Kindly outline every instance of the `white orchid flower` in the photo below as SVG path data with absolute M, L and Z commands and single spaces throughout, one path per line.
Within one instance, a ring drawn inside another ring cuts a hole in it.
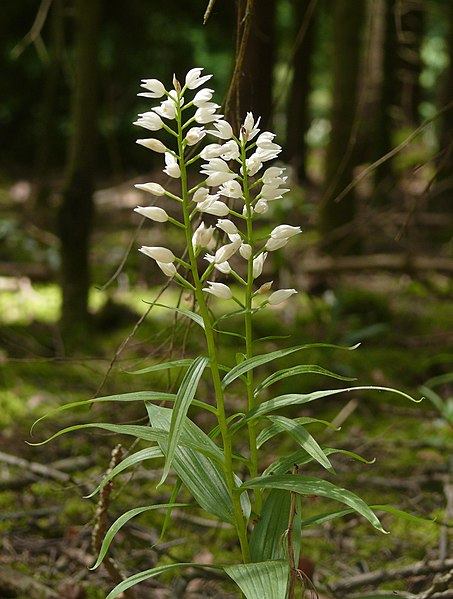
M 267 257 L 268 254 L 269 253 L 265 252 L 260 254 L 253 260 L 253 278 L 255 279 L 257 278 L 262 274 L 264 263 Z
M 149 90 L 149 92 L 143 92 L 137 95 L 150 98 L 159 98 L 166 94 L 166 90 L 162 82 L 156 79 L 142 79 L 141 86 L 145 89 Z
M 173 178 L 179 178 L 181 175 L 180 168 L 178 164 L 177 159 L 169 152 L 165 152 L 165 160 L 166 166 L 163 170 L 166 174 Z
M 233 130 L 231 126 L 227 121 L 223 120 L 219 120 L 214 123 L 215 130 L 209 130 L 208 133 L 215 136 L 225 140 L 230 140 L 233 136 Z
M 294 226 L 283 224 L 274 228 L 271 233 L 271 238 L 280 239 L 284 238 L 288 239 L 302 232 L 300 226 Z
M 199 226 L 195 231 L 192 237 L 192 244 L 196 247 L 205 248 L 209 246 L 213 239 L 214 227 L 210 226 L 205 228 L 205 224 L 202 222 Z
M 172 263 L 177 259 L 170 249 L 164 247 L 152 246 L 142 246 L 139 251 L 158 262 L 165 263 L 165 264 Z
M 282 289 L 274 292 L 269 296 L 268 301 L 269 305 L 277 305 L 287 300 L 287 299 L 298 292 L 294 289 Z
M 167 150 L 166 146 L 159 140 L 151 138 L 147 139 L 138 139 L 137 138 L 136 143 L 154 151 L 160 153 L 165 153 Z
M 199 142 L 206 134 L 206 132 L 203 127 L 193 127 L 188 130 L 185 140 L 186 138 L 187 145 L 192 146 Z
M 170 277 L 175 275 L 176 273 L 176 268 L 174 264 L 172 263 L 168 263 L 157 261 L 156 262 L 156 263 L 160 269 L 165 275 Z
M 205 261 L 206 260 L 210 263 L 214 263 L 214 268 L 220 272 L 224 274 L 229 274 L 231 271 L 231 267 L 228 261 L 217 263 L 215 261 L 215 257 L 207 253 L 204 257 Z
M 203 288 L 203 292 L 204 291 L 222 299 L 232 299 L 232 293 L 230 288 L 226 285 L 222 283 L 213 282 L 207 281 L 207 284 L 211 287 L 207 288 Z
M 148 183 L 140 184 L 135 184 L 136 188 L 147 192 L 153 195 L 157 196 L 161 196 L 165 194 L 165 190 L 160 184 L 152 182 Z
M 220 195 L 231 198 L 241 198 L 243 194 L 242 186 L 237 181 L 233 179 L 222 184 L 218 191 Z
M 165 210 L 159 207 L 143 207 L 137 206 L 134 211 L 143 216 L 153 221 L 158 222 L 164 222 L 168 221 L 169 216 Z
M 227 261 L 237 252 L 242 243 L 240 236 L 239 239 L 236 239 L 232 242 L 223 246 L 218 249 L 215 254 L 215 263 L 221 263 Z
M 213 75 L 209 75 L 201 76 L 201 74 L 204 69 L 202 68 L 193 68 L 186 73 L 185 81 L 185 85 L 189 89 L 195 89 L 199 87 L 209 80 Z
M 238 230 L 236 226 L 231 220 L 225 219 L 219 219 L 217 222 L 216 227 L 224 232 L 228 235 L 234 235 L 238 233 Z
M 145 113 L 139 114 L 139 119 L 132 124 L 145 128 L 149 130 L 154 131 L 160 130 L 163 126 L 163 122 L 159 115 L 154 112 L 150 111 Z
M 206 88 L 197 92 L 192 101 L 192 102 L 197 108 L 201 107 L 211 100 L 214 90 Z
M 175 119 L 176 115 L 176 107 L 175 103 L 172 99 L 168 99 L 160 103 L 159 107 L 155 107 L 151 109 L 161 117 L 171 120 Z
M 243 242 L 239 248 L 239 254 L 246 260 L 247 260 L 251 257 L 252 253 L 252 249 L 251 245 Z

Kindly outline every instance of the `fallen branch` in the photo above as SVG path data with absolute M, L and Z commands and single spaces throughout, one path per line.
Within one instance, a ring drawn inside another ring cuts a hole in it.
M 328 587 L 330 591 L 340 597 L 343 591 L 349 591 L 362 586 L 371 585 L 375 586 L 381 583 L 394 580 L 398 580 L 414 576 L 425 575 L 449 571 L 453 570 L 453 559 L 445 560 L 420 561 L 410 565 L 397 568 L 387 569 L 383 568 L 375 571 L 354 576 L 334 582 Z

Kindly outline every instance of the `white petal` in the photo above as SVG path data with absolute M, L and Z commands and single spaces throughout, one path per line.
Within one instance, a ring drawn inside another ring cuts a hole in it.
M 143 246 L 138 250 L 141 252 L 157 261 L 164 263 L 170 263 L 174 262 L 176 258 L 172 251 L 167 248 L 163 247 L 149 246 Z
M 152 220 L 156 222 L 164 222 L 168 221 L 168 215 L 165 210 L 159 207 L 151 206 L 153 207 L 142 207 L 138 206 L 133 210 L 143 216 Z
M 286 300 L 294 294 L 298 292 L 294 289 L 282 289 L 274 292 L 270 295 L 268 299 L 268 303 L 272 305 L 276 305 L 281 303 Z

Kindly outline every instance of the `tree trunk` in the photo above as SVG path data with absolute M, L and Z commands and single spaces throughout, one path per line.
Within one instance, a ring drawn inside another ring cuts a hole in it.
M 419 107 L 422 95 L 419 80 L 422 68 L 421 53 L 421 45 L 423 40 L 425 16 L 422 0 L 404 0 L 399 3 L 396 15 L 398 34 L 398 104 L 400 111 L 400 118 L 403 125 L 415 127 L 419 124 Z
M 101 8 L 101 0 L 76 0 L 76 58 L 72 113 L 72 126 L 68 162 L 62 201 L 59 217 L 59 231 L 61 243 L 61 272 L 62 302 L 61 323 L 64 336 L 73 344 L 81 343 L 85 338 L 89 323 L 88 300 L 90 282 L 89 261 L 89 249 L 93 211 L 93 184 L 95 163 L 97 130 L 96 114 L 98 78 L 98 44 Z
M 45 78 L 40 111 L 38 115 L 37 140 L 35 162 L 35 172 L 36 182 L 33 203 L 34 222 L 46 228 L 53 224 L 51 219 L 49 197 L 51 188 L 50 171 L 52 160 L 53 143 L 56 129 L 55 118 L 57 93 L 60 80 L 64 35 L 63 0 L 53 0 L 50 15 L 49 61 Z
M 353 179 L 353 171 L 358 162 L 356 149 L 357 127 L 358 87 L 360 64 L 362 28 L 366 3 L 353 0 L 335 0 L 333 10 L 332 39 L 332 73 L 333 83 L 332 96 L 331 131 L 326 160 L 324 193 L 321 202 L 319 218 L 319 226 L 322 237 L 321 243 L 327 252 L 335 254 L 353 253 L 358 250 L 359 242 L 358 234 L 354 227 L 354 220 L 356 213 L 356 198 L 354 188 L 337 201 L 337 197 Z
M 293 78 L 288 101 L 286 142 L 284 151 L 288 162 L 294 168 L 294 173 L 299 181 L 303 182 L 307 180 L 306 164 L 307 146 L 305 138 L 309 125 L 308 103 L 310 88 L 310 80 L 311 64 L 314 42 L 314 19 L 312 11 L 313 5 L 312 0 L 295 0 L 295 19 L 298 29 L 295 45 L 293 64 Z
M 451 199 L 453 187 L 453 106 L 450 107 L 441 119 L 439 137 L 439 157 L 437 163 L 436 181 L 437 185 L 436 193 L 434 195 L 434 206 L 430 206 L 430 209 L 452 211 L 452 203 Z M 449 61 L 449 65 L 444 75 L 443 88 L 441 107 L 445 106 L 453 102 L 453 3 L 449 3 L 447 7 L 445 16 L 449 23 L 449 29 L 447 42 L 448 46 Z
M 276 0 L 238 0 L 238 7 L 237 28 L 238 44 L 236 58 L 238 70 L 233 77 L 233 84 L 234 89 L 230 89 L 231 94 L 226 117 L 237 123 L 243 122 L 246 112 L 253 112 L 255 118 L 261 115 L 261 128 L 265 129 L 270 125 L 272 114 L 272 102 L 273 71 L 275 56 L 275 34 Z

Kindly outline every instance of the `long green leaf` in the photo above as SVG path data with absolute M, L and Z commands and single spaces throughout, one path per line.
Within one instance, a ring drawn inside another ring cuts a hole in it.
M 111 480 L 116 476 L 128 468 L 146 460 L 163 457 L 163 453 L 158 446 L 146 448 L 128 456 L 113 468 L 103 479 L 94 491 L 84 498 L 91 498 L 98 492 Z
M 61 430 L 42 442 L 28 444 L 34 446 L 38 446 L 43 445 L 64 434 L 78 430 L 93 428 L 99 428 L 113 433 L 133 436 L 139 439 L 161 443 L 166 442 L 168 438 L 168 431 L 157 428 L 151 428 L 147 426 L 133 425 L 118 425 L 106 423 L 88 423 L 86 424 L 74 425 Z M 220 464 L 223 464 L 223 454 L 214 444 L 210 445 L 204 442 L 204 439 L 195 438 L 187 435 L 182 435 L 180 441 L 181 445 L 206 455 L 213 460 Z
M 224 567 L 225 572 L 230 576 L 239 587 L 247 599 L 284 599 L 288 593 L 289 571 L 289 566 L 286 560 L 273 560 L 256 563 L 240 564 Z
M 294 464 L 303 465 L 313 461 L 313 458 L 304 450 L 298 450 L 297 452 L 279 459 L 269 465 L 263 473 L 263 476 L 268 476 L 272 474 L 284 474 L 288 472 L 293 468 Z M 323 448 L 323 450 L 326 455 L 330 455 L 336 453 L 340 453 L 366 464 L 370 464 L 374 463 L 375 459 L 371 460 L 367 460 L 361 456 L 352 452 L 345 450 L 333 448 Z
M 324 497 L 343 503 L 347 505 L 367 519 L 375 528 L 382 532 L 386 532 L 383 528 L 378 518 L 370 508 L 360 497 L 348 490 L 339 487 L 327 481 L 313 477 L 306 477 L 291 475 L 273 475 L 275 476 L 257 477 L 242 484 L 242 488 L 246 489 L 257 488 L 269 488 L 280 489 L 290 491 L 304 495 L 312 495 Z
M 270 375 L 261 383 L 257 387 L 254 392 L 256 397 L 262 390 L 279 381 L 286 378 L 303 374 L 319 374 L 340 380 L 347 381 L 357 380 L 353 377 L 348 377 L 340 375 L 321 367 L 317 365 L 298 365 L 293 367 L 280 370 Z
M 89 569 L 95 570 L 103 561 L 113 539 L 120 529 L 131 519 L 145 512 L 160 509 L 182 507 L 193 507 L 193 505 L 182 503 L 170 503 L 168 504 L 162 504 L 149 506 L 145 506 L 132 509 L 121 515 L 110 527 L 106 533 L 101 546 L 98 557 L 95 564 Z
M 190 310 L 174 307 L 168 306 L 164 304 L 153 303 L 151 305 L 171 310 L 187 317 L 194 321 L 197 324 L 204 330 L 204 322 L 202 317 L 198 314 Z M 143 302 L 148 304 L 151 302 Z
M 182 381 L 176 397 L 172 412 L 165 462 L 161 479 L 157 486 L 160 486 L 166 479 L 170 470 L 174 456 L 182 431 L 187 412 L 194 397 L 201 377 L 209 361 L 206 357 L 199 356 L 191 364 Z
M 193 359 L 180 359 L 178 360 L 174 360 L 157 364 L 141 369 L 135 371 L 131 371 L 129 374 L 137 375 L 160 371 L 165 370 L 170 370 L 176 368 L 180 368 L 192 365 Z
M 213 460 L 207 453 L 203 454 L 193 448 L 181 445 L 176 448 L 173 464 L 174 469 L 199 505 L 208 512 L 217 517 L 222 521 L 234 524 L 234 511 L 221 462 Z M 188 438 L 193 442 L 208 449 L 212 453 L 219 453 L 223 461 L 223 455 L 221 451 L 209 437 L 192 421 L 186 418 L 184 425 L 184 438 Z M 159 407 L 152 404 L 147 405 L 151 425 L 167 430 L 170 428 L 171 409 Z M 250 501 L 247 495 L 242 495 L 241 500 L 244 515 L 248 520 L 251 510 Z M 162 451 L 166 452 L 166 439 L 160 443 Z M 236 485 L 240 486 L 241 481 L 235 476 Z
M 284 430 L 279 424 L 278 422 L 274 422 L 270 426 L 262 430 L 257 437 L 257 448 L 259 449 L 264 444 L 271 439 Z M 319 423 L 331 428 L 336 429 L 330 422 L 323 420 L 315 418 L 307 417 L 299 417 L 292 420 L 297 423 L 302 425 L 314 423 Z M 268 418 L 271 420 L 271 417 Z
M 351 347 L 342 347 L 330 344 L 318 343 L 306 344 L 278 350 L 264 354 L 254 356 L 245 361 L 233 368 L 231 370 L 224 378 L 222 382 L 223 389 L 243 374 L 259 366 L 302 350 L 305 349 L 317 347 L 343 349 L 351 350 L 356 348 L 358 345 Z
M 291 501 L 290 494 L 286 491 L 278 489 L 271 489 L 266 498 L 259 518 L 252 532 L 250 540 L 250 546 L 251 558 L 253 562 L 259 562 L 269 560 L 282 559 L 284 556 L 284 534 L 288 527 Z
M 140 583 L 155 577 L 165 572 L 173 570 L 177 570 L 190 567 L 209 568 L 220 569 L 220 567 L 214 565 L 206 566 L 206 564 L 190 563 L 176 563 L 174 564 L 169 564 L 149 569 L 135 574 L 119 583 L 107 596 L 106 599 L 115 599 L 119 595 L 128 589 Z
M 324 452 L 314 438 L 308 432 L 303 425 L 296 421 L 282 416 L 269 416 L 270 421 L 280 427 L 282 431 L 289 433 L 292 438 L 316 461 L 330 472 L 335 473 L 334 469 L 332 465 Z
M 378 386 L 357 386 L 340 389 L 318 391 L 306 394 L 286 394 L 264 402 L 246 413 L 242 422 L 238 422 L 232 429 L 236 427 L 240 428 L 248 421 L 252 419 L 258 419 L 269 413 L 282 408 L 294 405 L 301 405 L 319 399 L 326 397 L 343 393 L 363 391 L 383 391 L 393 393 L 399 395 L 417 403 L 422 400 L 416 400 L 409 395 L 396 389 Z
M 63 405 L 55 409 L 50 411 L 35 421 L 31 428 L 31 434 L 33 434 L 34 429 L 38 423 L 46 419 L 63 411 L 83 406 L 87 406 L 96 403 L 112 402 L 155 401 L 174 401 L 177 395 L 163 392 L 145 391 L 140 391 L 116 395 L 106 396 L 79 401 Z

